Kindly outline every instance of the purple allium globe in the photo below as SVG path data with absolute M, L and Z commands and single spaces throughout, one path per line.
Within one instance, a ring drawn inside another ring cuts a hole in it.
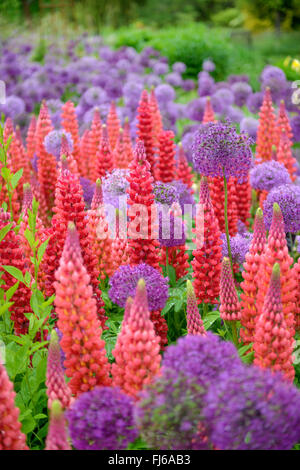
M 127 193 L 126 191 L 130 183 L 127 180 L 128 170 L 122 169 L 115 169 L 111 172 L 106 174 L 102 181 L 103 200 L 106 205 L 110 204 L 114 207 L 120 209 L 120 207 L 126 204 L 127 198 Z
M 174 89 L 171 85 L 167 84 L 161 84 L 155 88 L 155 95 L 159 103 L 163 104 L 174 100 L 176 96 L 175 90 Z
M 66 417 L 69 423 L 69 431 L 74 447 L 79 450 L 117 450 L 126 449 L 129 444 L 137 438 L 138 433 L 134 423 L 133 412 L 134 405 L 132 399 L 128 396 L 122 393 L 120 389 L 113 387 L 97 387 L 91 391 L 81 394 L 66 413 Z
M 64 134 L 67 139 L 68 144 L 70 152 L 72 152 L 73 148 L 73 142 L 72 137 L 70 133 L 63 130 L 54 130 L 47 134 L 44 140 L 44 146 L 47 152 L 48 153 L 53 155 L 58 161 L 60 157 L 61 146 L 62 136 Z
M 269 229 L 271 225 L 273 212 L 273 207 L 274 203 L 278 203 L 282 213 L 284 221 L 285 228 L 285 232 L 296 233 L 300 228 L 300 187 L 292 184 L 285 184 L 273 188 L 269 193 L 264 203 L 264 217 L 266 228 Z
M 4 113 L 6 117 L 11 117 L 9 118 L 14 119 L 24 113 L 25 109 L 25 105 L 24 100 L 16 96 L 12 95 L 6 98 L 6 100 L 5 104 L 0 106 L 1 112 L 3 112 Z
M 232 258 L 233 263 L 243 264 L 245 260 L 245 257 L 249 249 L 253 234 L 248 232 L 242 235 L 238 233 L 238 234 L 233 237 L 230 237 L 230 243 Z M 222 257 L 228 257 L 228 247 L 225 232 L 221 236 L 223 245 L 222 246 Z
M 175 187 L 170 183 L 156 182 L 153 189 L 154 194 L 155 198 L 155 202 L 165 205 L 170 206 L 177 201 L 178 201 L 178 193 Z
M 257 367 L 242 365 L 238 368 L 224 371 L 219 377 L 218 386 L 211 387 L 205 399 L 204 413 L 212 442 L 218 448 L 222 450 L 290 450 L 300 439 L 300 392 L 295 386 L 283 380 L 281 375 L 275 374 L 268 370 L 262 370 Z
M 227 180 L 230 176 L 238 178 L 238 182 L 244 182 L 247 178 L 250 169 L 252 165 L 252 153 L 250 148 L 251 140 L 245 133 L 238 134 L 234 126 L 227 122 L 218 122 L 201 125 L 195 134 L 192 148 L 193 152 L 193 157 L 194 169 L 201 174 L 206 176 L 219 177 L 225 176 Z
M 143 439 L 147 443 L 150 448 L 168 450 L 166 449 L 179 450 L 185 449 L 194 450 L 208 449 L 209 447 L 205 438 L 203 422 L 201 422 L 201 412 L 203 404 L 203 399 L 204 391 L 193 376 L 185 376 L 180 371 L 167 369 L 154 382 L 146 386 L 140 394 L 135 410 L 135 421 Z
M 250 181 L 251 187 L 257 190 L 264 190 L 269 191 L 273 188 L 283 184 L 287 184 L 291 183 L 291 181 L 289 173 L 285 166 L 277 161 L 271 160 L 266 162 L 259 164 L 250 170 Z
M 213 61 L 209 59 L 205 59 L 207 60 L 204 60 L 202 65 L 202 69 L 207 72 L 213 72 L 215 69 L 215 65 Z
M 246 133 L 256 142 L 257 132 L 259 122 L 257 119 L 250 117 L 244 117 L 240 122 L 240 130 Z
M 300 114 L 297 114 L 291 118 L 290 122 L 295 142 L 300 142 Z
M 95 187 L 96 186 L 95 183 L 84 177 L 80 177 L 80 183 L 83 190 L 83 195 L 85 203 L 87 208 L 90 208 L 94 193 Z
M 262 89 L 264 90 L 268 87 L 270 88 L 273 101 L 277 101 L 283 97 L 285 90 L 287 86 L 287 82 L 284 71 L 278 67 L 267 65 L 264 69 L 261 75 Z
M 252 89 L 250 85 L 248 83 L 244 82 L 237 82 L 233 84 L 231 88 L 234 95 L 234 102 L 237 106 L 242 107 L 246 103 L 248 96 L 252 93 Z
M 111 277 L 109 281 L 110 288 L 109 292 L 109 296 L 114 303 L 124 308 L 128 297 L 135 297 L 137 283 L 141 278 L 145 279 L 149 310 L 152 311 L 163 309 L 168 297 L 168 279 L 163 277 L 158 271 L 158 270 L 145 263 L 134 266 L 126 265 L 120 266 L 116 272 Z
M 187 104 L 186 109 L 186 116 L 190 119 L 196 121 L 202 122 L 204 114 L 206 99 L 205 97 L 201 97 L 194 100 L 193 100 Z
M 248 96 L 246 104 L 250 112 L 254 113 L 255 115 L 259 111 L 262 105 L 264 96 L 263 92 L 257 92 L 252 94 L 251 94 Z
M 186 65 L 182 62 L 175 62 L 172 66 L 172 70 L 177 73 L 181 74 L 185 72 L 186 70 Z

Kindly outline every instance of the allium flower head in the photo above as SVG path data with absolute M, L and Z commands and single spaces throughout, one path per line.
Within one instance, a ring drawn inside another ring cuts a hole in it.
M 289 184 L 284 184 L 279 186 L 272 189 L 268 195 L 264 203 L 264 215 L 266 227 L 268 229 L 270 228 L 273 214 L 273 208 L 274 202 L 278 204 L 281 210 L 284 221 L 285 231 L 288 232 L 294 233 L 300 230 L 300 187 L 295 185 Z
M 214 445 L 223 450 L 290 450 L 295 443 L 299 442 L 300 436 L 300 394 L 297 388 L 283 380 L 281 375 L 273 374 L 267 370 L 262 370 L 253 366 L 240 365 L 240 367 L 232 370 L 227 370 L 219 376 L 218 387 L 211 387 L 205 399 L 206 404 L 204 412 L 210 431 L 210 436 Z
M 245 257 L 249 249 L 250 244 L 252 239 L 252 233 L 247 232 L 242 235 L 238 234 L 233 237 L 230 237 L 230 242 L 232 258 L 233 263 L 241 264 L 245 261 Z M 223 233 L 221 236 L 223 244 L 222 249 L 222 257 L 228 257 L 228 247 L 226 239 L 226 234 Z
M 211 72 L 215 70 L 215 65 L 213 61 L 209 59 L 205 59 L 207 60 L 204 60 L 202 65 L 202 69 L 207 72 Z
M 69 424 L 69 428 L 72 441 L 76 449 L 81 450 L 117 450 L 126 449 L 129 444 L 137 438 L 138 434 L 134 424 L 133 413 L 133 402 L 131 398 L 123 393 L 117 387 L 97 387 L 93 390 L 82 394 L 74 403 L 66 414 Z
M 244 117 L 240 122 L 240 130 L 246 133 L 254 140 L 256 140 L 258 126 L 258 122 L 259 123 L 257 119 L 250 117 Z
M 175 187 L 171 183 L 167 183 L 157 182 L 154 187 L 153 189 L 155 197 L 156 202 L 161 204 L 170 206 L 177 201 L 178 201 L 178 194 Z
M 259 111 L 261 107 L 263 102 L 264 94 L 261 92 L 258 92 L 251 94 L 248 96 L 246 104 L 249 110 L 250 111 L 255 114 Z
M 67 139 L 69 149 L 72 153 L 73 146 L 73 142 L 72 137 L 70 133 L 63 130 L 54 130 L 47 134 L 44 140 L 44 146 L 47 152 L 48 153 L 54 155 L 57 161 L 60 157 L 62 138 L 63 133 Z
M 250 170 L 250 181 L 252 188 L 259 190 L 264 190 L 269 191 L 275 187 L 285 184 L 292 183 L 288 172 L 284 165 L 274 160 L 271 160 L 266 162 L 259 164 Z
M 201 174 L 214 177 L 223 177 L 223 171 L 227 179 L 231 176 L 236 177 L 240 183 L 245 181 L 248 175 L 249 170 L 252 164 L 252 155 L 250 147 L 251 141 L 249 137 L 243 133 L 238 134 L 233 126 L 227 122 L 219 122 L 215 123 L 208 123 L 199 127 L 199 130 L 194 134 L 193 151 L 193 160 L 195 170 Z
M 9 118 L 14 119 L 21 115 L 25 110 L 25 105 L 24 100 L 16 96 L 12 95 L 6 98 L 6 100 L 5 104 L 1 106 L 1 112 L 3 112 L 4 113 L 6 117 L 11 117 Z
M 235 104 L 240 107 L 244 105 L 245 104 L 248 97 L 252 92 L 252 88 L 251 87 L 248 83 L 244 82 L 237 82 L 232 85 L 231 90 L 233 91 Z
M 158 86 L 157 86 L 155 90 L 155 95 L 158 101 L 158 102 L 163 104 L 174 100 L 176 95 L 174 89 L 171 85 L 167 84 L 162 84 Z
M 112 301 L 121 307 L 125 307 L 126 301 L 129 297 L 135 297 L 138 280 L 142 278 L 145 280 L 146 286 L 149 309 L 150 311 L 159 310 L 164 308 L 168 295 L 168 280 L 161 275 L 158 270 L 144 263 L 142 263 L 135 266 L 126 265 L 118 267 L 119 268 L 110 279 L 109 283 L 110 285 L 109 295 Z
M 186 70 L 186 65 L 182 62 L 175 62 L 172 66 L 173 71 L 178 73 L 181 74 L 185 72 Z

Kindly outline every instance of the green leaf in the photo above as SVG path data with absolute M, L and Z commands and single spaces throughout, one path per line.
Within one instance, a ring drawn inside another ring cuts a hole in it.
M 4 266 L 3 264 L 2 268 L 10 274 L 16 279 L 23 283 L 25 283 L 22 271 L 17 268 L 13 266 Z
M 12 297 L 18 288 L 19 284 L 19 281 L 17 281 L 13 286 L 9 288 L 5 294 L 6 300 L 9 301 Z
M 28 242 L 31 248 L 33 249 L 34 247 L 34 241 L 35 243 L 34 237 L 31 231 L 27 228 L 26 229 L 24 232 L 24 236 Z
M 5 212 L 7 212 L 8 206 L 6 202 L 5 201 L 1 204 L 3 205 L 1 206 Z
M 30 285 L 31 279 L 31 273 L 30 275 L 29 271 L 26 271 L 25 276 L 25 282 L 29 288 Z
M 31 417 L 27 417 L 23 422 L 22 420 L 22 432 L 25 434 L 27 434 L 33 431 L 36 425 L 36 421 L 34 420 L 32 416 Z
M 205 330 L 208 330 L 213 324 L 216 320 L 220 318 L 220 314 L 221 313 L 213 311 L 215 312 L 210 312 L 203 320 Z
M 49 238 L 43 242 L 38 249 L 38 264 L 39 262 L 39 265 L 42 260 L 46 249 L 49 242 L 50 238 Z
M 35 414 L 34 419 L 37 420 L 45 418 L 48 418 L 47 415 L 43 414 L 44 413 L 40 413 L 36 415 Z
M 1 174 L 3 178 L 6 182 L 9 182 L 12 176 L 12 174 L 10 170 L 6 167 L 2 167 L 1 172 Z
M 252 343 L 245 345 L 239 348 L 238 351 L 240 357 L 242 357 L 246 351 L 247 351 L 251 348 L 253 343 Z
M 11 185 L 14 190 L 17 187 L 18 183 L 22 176 L 23 172 L 23 168 L 22 168 L 19 170 L 14 174 L 13 175 L 11 179 Z
M 172 286 L 174 286 L 176 283 L 176 272 L 174 268 L 174 267 L 169 265 L 168 268 L 168 269 L 167 273 L 169 278 L 170 284 Z
M 9 302 L 5 303 L 6 304 L 0 306 L 0 317 L 7 311 L 9 307 L 13 305 L 14 302 Z
M 10 224 L 4 226 L 0 231 L 0 242 L 2 241 L 10 230 L 12 226 L 12 223 L 8 223 Z

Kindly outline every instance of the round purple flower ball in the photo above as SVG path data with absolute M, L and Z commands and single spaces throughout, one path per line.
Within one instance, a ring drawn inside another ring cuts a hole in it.
M 255 141 L 256 141 L 258 125 L 259 121 L 257 119 L 250 117 L 244 117 L 240 122 L 240 129 L 241 131 L 246 133 Z
M 122 393 L 118 387 L 97 387 L 91 391 L 83 393 L 72 405 L 70 409 L 66 412 L 66 417 L 68 421 L 70 434 L 74 447 L 79 450 L 119 450 L 126 449 L 129 443 L 133 442 L 139 435 L 135 426 L 133 414 L 134 404 L 132 398 Z
M 291 183 L 291 181 L 289 173 L 285 166 L 277 161 L 271 160 L 254 166 L 250 171 L 250 181 L 251 187 L 257 190 L 264 190 L 268 191 L 283 184 L 287 184 Z
M 245 104 L 248 97 L 252 92 L 252 88 L 251 87 L 248 83 L 244 82 L 237 82 L 233 84 L 231 88 L 233 92 L 234 96 L 234 102 L 237 106 L 241 107 Z
M 247 232 L 242 234 L 238 234 L 233 237 L 230 237 L 230 243 L 232 258 L 232 262 L 239 264 L 243 264 L 245 260 L 246 255 L 249 250 L 250 245 L 253 235 L 252 233 Z M 222 257 L 228 257 L 228 247 L 225 232 L 221 236 L 223 245 L 222 246 Z
M 172 70 L 177 73 L 180 74 L 184 73 L 186 70 L 186 65 L 182 62 L 175 62 L 172 67 Z
M 159 103 L 166 103 L 174 100 L 176 96 L 174 88 L 171 85 L 167 84 L 161 84 L 155 88 L 155 95 Z
M 300 230 L 300 187 L 292 184 L 285 184 L 273 188 L 269 193 L 264 203 L 264 217 L 266 228 L 269 229 L 271 225 L 273 213 L 273 207 L 274 203 L 278 203 L 282 213 L 284 221 L 285 228 L 285 232 L 295 233 Z
M 291 118 L 290 122 L 295 142 L 300 142 L 300 114 L 297 114 Z
M 283 380 L 281 374 L 275 374 L 268 370 L 262 370 L 254 366 L 247 366 L 241 364 L 239 368 L 224 371 L 220 376 L 217 386 L 210 387 L 209 391 L 205 398 L 204 413 L 212 442 L 221 450 L 290 450 L 300 439 L 300 392 L 295 386 Z
M 4 113 L 6 117 L 11 117 L 9 118 L 14 119 L 23 114 L 25 110 L 25 105 L 24 100 L 16 96 L 13 95 L 6 97 L 6 101 L 4 105 L 1 105 L 1 112 L 3 112 Z
M 163 277 L 158 271 L 158 270 L 145 263 L 134 266 L 126 265 L 120 266 L 118 270 L 112 276 L 109 281 L 110 288 L 109 292 L 109 296 L 114 303 L 124 308 L 128 297 L 135 297 L 137 282 L 142 278 L 145 280 L 146 286 L 149 310 L 152 311 L 163 309 L 168 297 L 168 279 Z
M 202 65 L 202 69 L 207 72 L 213 72 L 215 69 L 215 65 L 213 61 L 209 59 L 205 59 L 207 60 L 204 60 Z
M 176 188 L 170 183 L 156 182 L 153 189 L 154 194 L 156 202 L 165 205 L 170 206 L 174 203 L 178 201 L 178 194 Z
M 263 102 L 264 94 L 261 92 L 255 92 L 257 93 L 250 94 L 247 99 L 246 104 L 250 112 L 254 113 L 254 114 L 258 113 L 261 107 Z
M 48 153 L 54 155 L 57 160 L 59 160 L 60 156 L 61 146 L 62 135 L 64 134 L 67 139 L 69 147 L 70 152 L 72 152 L 73 148 L 73 142 L 71 134 L 63 130 L 54 130 L 47 134 L 44 140 L 44 146 L 47 152 Z
M 216 123 L 210 123 L 200 126 L 194 136 L 193 147 L 193 161 L 195 170 L 201 174 L 208 176 L 219 177 L 225 176 L 227 179 L 231 176 L 237 178 L 239 182 L 245 181 L 252 164 L 252 153 L 250 147 L 252 142 L 248 136 L 244 133 L 238 134 L 234 126 L 227 122 L 218 122 Z

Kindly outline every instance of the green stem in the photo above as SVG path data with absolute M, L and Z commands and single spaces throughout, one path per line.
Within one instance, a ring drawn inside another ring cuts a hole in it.
M 168 277 L 169 281 L 170 284 L 169 268 L 168 253 L 168 247 L 166 247 L 166 273 Z
M 203 303 L 203 317 L 205 318 L 207 316 L 208 312 L 208 304 L 204 302 Z
M 234 344 L 238 347 L 238 338 L 236 322 L 234 321 L 231 322 L 232 328 L 232 332 L 233 340 Z
M 234 279 L 233 265 L 232 260 L 231 248 L 230 243 L 229 233 L 228 222 L 228 195 L 227 180 L 225 174 L 224 168 L 223 169 L 224 192 L 224 210 L 225 228 L 227 243 L 228 251 L 228 255 L 230 262 L 233 279 Z

